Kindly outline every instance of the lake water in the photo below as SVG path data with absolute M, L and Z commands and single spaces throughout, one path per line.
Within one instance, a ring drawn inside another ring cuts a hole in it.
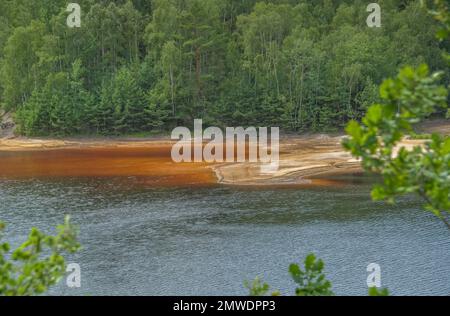
M 81 267 L 81 289 L 70 289 L 62 282 L 51 290 L 49 294 L 76 295 L 247 295 L 243 282 L 258 276 L 285 295 L 294 293 L 295 286 L 287 271 L 290 263 L 300 261 L 312 251 L 325 261 L 327 277 L 332 281 L 335 293 L 339 295 L 366 295 L 367 264 L 376 262 L 381 266 L 382 284 L 396 295 L 450 295 L 450 233 L 440 221 L 420 208 L 420 202 L 413 198 L 404 198 L 394 206 L 370 201 L 370 180 L 363 177 L 347 177 L 339 187 L 295 188 L 244 188 L 215 185 L 202 186 L 158 187 L 148 185 L 138 177 L 90 177 L 20 178 L 0 177 L 0 219 L 7 223 L 6 239 L 16 246 L 25 239 L 30 228 L 34 226 L 49 232 L 69 214 L 80 229 L 80 241 L 83 247 L 79 253 L 68 258 L 68 262 L 77 262 Z

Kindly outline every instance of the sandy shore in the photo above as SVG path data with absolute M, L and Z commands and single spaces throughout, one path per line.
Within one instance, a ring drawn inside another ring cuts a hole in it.
M 187 178 L 192 177 L 196 174 L 203 174 L 196 180 L 233 185 L 284 185 L 288 184 L 307 185 L 322 184 L 328 176 L 361 172 L 360 163 L 343 150 L 341 143 L 344 136 L 315 135 L 282 137 L 280 141 L 280 161 L 278 170 L 262 171 L 260 163 L 185 164 L 174 164 L 170 158 L 170 150 L 174 142 L 167 138 L 139 140 L 131 139 L 82 139 L 78 140 L 36 139 L 21 138 L 5 139 L 0 139 L 0 152 L 37 152 L 41 160 L 33 161 L 33 172 L 37 170 L 42 174 L 49 173 L 58 175 L 57 169 L 63 175 L 67 172 L 64 166 L 64 158 L 72 163 L 70 177 L 78 174 L 95 175 L 128 175 L 170 177 L 174 179 L 178 176 Z M 14 168 L 14 164 L 17 159 L 10 155 L 6 158 L 0 155 L 0 175 L 27 174 L 27 168 L 22 157 L 22 167 Z M 420 132 L 433 132 L 437 131 L 444 134 L 450 134 L 450 122 L 443 120 L 438 123 L 426 124 Z M 64 150 L 67 155 L 59 156 L 59 160 L 45 159 L 43 152 Z M 412 140 L 405 138 L 399 146 L 409 148 L 423 144 L 424 140 Z M 74 162 L 70 155 L 80 157 L 82 156 L 84 160 Z M 105 164 L 110 165 L 109 172 L 102 168 Z M 115 159 L 106 160 L 109 154 Z M 206 172 L 212 173 L 211 177 L 205 176 Z M 75 153 L 83 152 L 81 156 Z
M 360 170 L 359 163 L 343 150 L 341 146 L 342 136 L 332 137 L 324 135 L 315 135 L 317 136 L 299 137 L 288 138 L 280 140 L 280 156 L 279 167 L 275 170 L 271 171 L 263 170 L 263 165 L 259 163 L 237 163 L 217 165 L 213 167 L 218 177 L 218 181 L 225 184 L 246 185 L 301 184 L 311 184 L 314 177 L 321 175 L 330 175 L 342 173 L 352 173 Z
M 89 138 L 77 139 L 66 139 L 62 140 L 58 139 L 50 139 L 44 138 L 44 139 L 20 137 L 0 139 L 0 151 L 23 151 L 36 150 L 61 149 L 92 148 L 138 148 L 151 147 L 163 145 L 171 146 L 174 143 L 168 138 L 146 139 L 123 139 L 105 138 L 93 139 Z
M 261 172 L 261 165 L 253 163 L 241 163 L 225 164 L 213 166 L 220 183 L 238 185 L 272 185 L 295 184 L 328 185 L 327 177 L 342 174 L 348 174 L 357 173 L 362 171 L 359 161 L 353 158 L 348 152 L 344 151 L 341 145 L 342 141 L 345 136 L 341 135 L 333 136 L 323 135 L 315 135 L 292 137 L 286 137 L 280 140 L 280 161 L 278 170 L 271 172 Z M 426 122 L 417 127 L 417 133 L 439 133 L 445 135 L 450 135 L 450 121 L 441 119 Z M 398 148 L 403 147 L 410 149 L 424 144 L 424 140 L 414 140 L 406 137 L 399 144 Z
M 341 145 L 344 136 L 337 136 L 317 135 L 308 137 L 296 138 L 290 138 L 282 140 L 280 144 L 280 157 L 279 168 L 271 172 L 261 171 L 261 164 L 253 163 L 238 163 L 217 165 L 213 167 L 218 177 L 218 181 L 225 184 L 244 185 L 257 185 L 310 184 L 315 185 L 326 184 L 324 179 L 331 176 L 356 173 L 362 172 L 360 162 L 352 157 L 348 152 L 344 151 Z M 425 143 L 421 140 L 412 140 L 404 139 L 399 146 L 409 148 Z

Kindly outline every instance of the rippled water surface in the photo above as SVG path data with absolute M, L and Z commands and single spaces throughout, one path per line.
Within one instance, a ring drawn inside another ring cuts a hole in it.
M 302 260 L 309 252 L 314 252 L 326 262 L 326 270 L 336 294 L 366 295 L 367 265 L 372 262 L 381 264 L 382 282 L 394 294 L 450 295 L 450 233 L 436 218 L 420 209 L 418 200 L 406 198 L 395 206 L 371 202 L 369 196 L 370 185 L 360 181 L 349 183 L 338 188 L 240 188 L 220 186 L 200 187 L 157 188 L 144 185 L 137 177 L 89 178 L 65 178 L 13 179 L 0 178 L 0 218 L 8 224 L 6 239 L 16 245 L 25 239 L 30 227 L 35 226 L 49 232 L 69 213 L 79 228 L 83 250 L 67 261 L 80 263 L 82 271 L 82 285 L 80 289 L 69 289 L 62 281 L 50 294 L 80 295 L 245 295 L 244 280 L 259 276 L 284 294 L 293 293 L 294 285 L 287 272 L 288 264 Z

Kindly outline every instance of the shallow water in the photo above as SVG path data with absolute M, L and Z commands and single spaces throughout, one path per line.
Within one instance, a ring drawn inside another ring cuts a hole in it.
M 343 179 L 347 184 L 339 187 L 297 188 L 241 188 L 221 186 L 199 187 L 155 187 L 136 177 L 68 177 L 11 179 L 0 176 L 0 219 L 8 223 L 6 238 L 16 246 L 25 239 L 27 233 L 33 225 L 51 233 L 53 226 L 63 222 L 64 214 L 70 214 L 80 229 L 80 239 L 84 249 L 67 260 L 81 265 L 81 289 L 70 289 L 62 282 L 51 290 L 50 294 L 80 295 L 247 295 L 243 282 L 259 276 L 284 294 L 292 294 L 295 286 L 287 272 L 288 265 L 303 259 L 311 251 L 325 260 L 327 273 L 337 294 L 366 295 L 367 264 L 374 262 L 380 264 L 382 271 L 382 285 L 388 287 L 393 294 L 450 295 L 450 233 L 436 218 L 420 209 L 418 201 L 412 198 L 405 198 L 395 206 L 370 201 L 369 194 L 370 187 L 365 179 L 360 177 Z

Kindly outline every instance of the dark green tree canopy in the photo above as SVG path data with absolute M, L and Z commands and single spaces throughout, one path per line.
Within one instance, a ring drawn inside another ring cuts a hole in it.
M 81 27 L 69 28 L 66 24 L 66 2 L 59 0 L 36 1 L 24 0 L 3 0 L 0 7 L 0 103 L 3 108 L 16 112 L 16 120 L 22 133 L 30 135 L 115 134 L 170 130 L 175 125 L 191 125 L 193 118 L 202 118 L 206 123 L 221 126 L 255 125 L 260 126 L 280 126 L 284 131 L 325 130 L 342 128 L 349 119 L 361 120 L 370 104 L 379 101 L 376 87 L 387 77 L 395 75 L 395 69 L 407 64 L 415 67 L 426 62 L 432 71 L 443 68 L 442 52 L 449 46 L 448 40 L 435 41 L 438 24 L 417 1 L 380 0 L 382 23 L 380 29 L 366 26 L 368 1 L 330 0 L 156 0 L 78 1 L 82 10 Z M 80 70 L 76 76 L 73 72 L 75 63 Z M 443 80 L 448 82 L 450 77 L 446 73 Z

